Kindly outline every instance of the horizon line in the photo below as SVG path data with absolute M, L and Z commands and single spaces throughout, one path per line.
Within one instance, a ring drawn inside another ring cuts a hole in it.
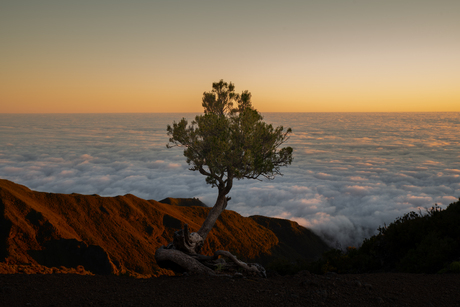
M 65 115 L 76 114 L 185 114 L 198 114 L 204 112 L 194 112 L 188 111 L 186 112 L 0 112 L 0 115 L 49 115 L 53 114 L 58 115 L 67 114 Z M 262 111 L 257 112 L 264 113 L 282 113 L 286 114 L 301 113 L 420 113 L 460 113 L 460 111 L 294 111 L 290 112 L 282 111 L 270 111 L 266 112 Z

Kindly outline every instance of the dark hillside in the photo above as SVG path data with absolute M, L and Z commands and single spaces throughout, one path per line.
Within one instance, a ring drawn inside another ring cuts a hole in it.
M 284 219 L 272 218 L 256 215 L 258 216 L 250 216 L 251 219 L 274 232 L 274 233 L 279 239 L 280 243 L 273 248 L 272 253 L 277 255 L 277 258 L 281 258 L 293 260 L 299 260 L 310 261 L 318 258 L 317 250 L 322 250 L 324 251 L 329 249 L 328 245 L 317 235 L 307 228 L 301 226 L 296 222 Z M 274 259 L 267 259 L 268 261 Z

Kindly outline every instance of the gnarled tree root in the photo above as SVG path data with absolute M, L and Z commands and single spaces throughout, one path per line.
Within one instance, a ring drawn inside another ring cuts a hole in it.
M 156 250 L 155 258 L 159 266 L 181 273 L 184 272 L 188 272 L 193 274 L 208 275 L 217 275 L 212 269 L 204 265 L 200 262 L 192 257 L 178 250 L 169 248 L 162 246 Z
M 157 249 L 155 254 L 155 258 L 157 262 L 161 267 L 171 269 L 176 272 L 187 272 L 193 274 L 218 275 L 223 276 L 215 272 L 221 273 L 235 271 L 239 269 L 250 274 L 256 274 L 263 277 L 266 277 L 265 269 L 260 264 L 248 264 L 242 261 L 238 260 L 236 256 L 227 251 L 220 250 L 215 252 L 213 256 L 207 256 L 199 254 L 203 245 L 204 240 L 202 236 L 196 232 L 190 233 L 187 223 L 182 230 L 175 231 L 173 241 L 167 246 L 163 246 Z M 218 256 L 222 256 L 230 260 L 228 262 Z
M 266 277 L 265 269 L 260 265 L 255 263 L 249 264 L 239 260 L 234 255 L 227 251 L 219 250 L 214 253 L 214 256 L 208 256 L 197 254 L 188 254 L 173 248 L 162 246 L 156 250 L 155 257 L 158 264 L 162 267 L 167 268 L 180 273 L 186 272 L 190 274 L 195 274 L 215 276 L 229 276 L 230 272 L 236 272 L 240 268 L 247 273 L 254 274 L 262 277 Z M 218 256 L 226 257 L 229 261 L 228 262 Z
M 175 232 L 173 242 L 167 246 L 163 246 L 157 249 L 155 254 L 155 258 L 157 262 L 161 267 L 171 269 L 176 272 L 187 272 L 193 274 L 218 275 L 223 276 L 215 272 L 221 273 L 235 271 L 240 268 L 245 272 L 260 275 L 258 276 L 266 277 L 265 269 L 260 264 L 248 264 L 242 261 L 238 260 L 236 256 L 227 251 L 220 250 L 215 252 L 213 256 L 207 256 L 199 254 L 203 245 L 204 240 L 202 236 L 196 232 L 190 233 L 187 223 L 183 229 Z M 228 262 L 218 256 L 222 256 L 230 260 Z
M 259 264 L 256 263 L 248 264 L 242 261 L 238 260 L 236 256 L 227 251 L 219 250 L 214 253 L 214 256 L 217 260 L 218 256 L 222 256 L 226 257 L 232 261 L 239 267 L 243 269 L 244 271 L 249 272 L 255 273 L 263 277 L 266 277 L 266 272 L 264 267 Z
M 174 234 L 172 243 L 168 245 L 168 249 L 174 247 L 174 249 L 182 251 L 187 254 L 196 254 L 200 252 L 202 247 L 204 243 L 204 239 L 196 232 L 190 233 L 188 226 L 188 224 L 185 224 L 183 229 L 176 231 Z

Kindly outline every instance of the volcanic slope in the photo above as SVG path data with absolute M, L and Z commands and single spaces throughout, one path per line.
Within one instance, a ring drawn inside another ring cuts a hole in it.
M 40 265 L 48 267 L 72 267 L 83 266 L 86 270 L 99 274 L 118 274 L 123 273 L 139 276 L 171 275 L 172 272 L 158 267 L 154 258 L 155 250 L 162 245 L 166 245 L 172 241 L 173 233 L 187 223 L 192 231 L 197 231 L 206 217 L 210 209 L 196 199 L 179 199 L 169 198 L 160 202 L 153 200 L 145 200 L 129 194 L 115 197 L 102 197 L 97 195 L 61 194 L 32 191 L 26 187 L 0 178 L 0 261 L 11 265 L 20 264 Z M 210 255 L 216 250 L 228 250 L 250 261 L 262 260 L 265 264 L 280 257 L 290 260 L 301 258 L 313 259 L 318 257 L 329 248 L 320 238 L 307 229 L 291 221 L 261 217 L 244 217 L 233 211 L 225 210 L 217 222 L 207 239 L 202 253 Z

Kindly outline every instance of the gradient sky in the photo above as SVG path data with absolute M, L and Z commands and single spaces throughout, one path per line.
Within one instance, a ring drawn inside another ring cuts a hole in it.
M 252 92 L 254 107 L 263 112 L 395 112 L 460 111 L 460 0 L 392 0 L 244 1 L 120 1 L 116 0 L 72 1 L 0 0 L 0 113 L 177 112 L 202 112 L 201 98 L 203 91 L 210 91 L 212 83 L 221 79 L 234 82 L 238 92 L 246 89 Z

